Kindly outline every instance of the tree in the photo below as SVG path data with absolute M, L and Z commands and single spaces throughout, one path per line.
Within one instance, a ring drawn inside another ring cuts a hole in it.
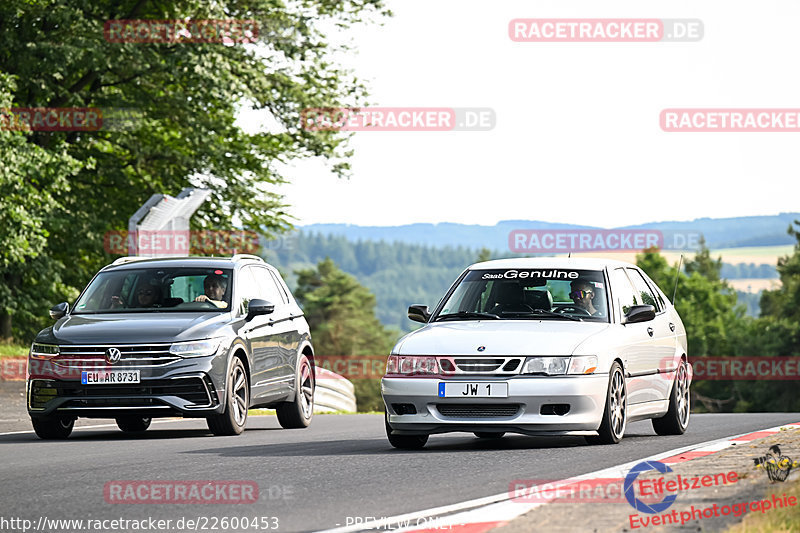
M 310 327 L 316 354 L 324 356 L 363 356 L 388 355 L 398 336 L 397 332 L 385 328 L 376 317 L 374 311 L 376 303 L 375 296 L 352 276 L 343 272 L 328 258 L 318 263 L 317 268 L 297 271 L 298 283 L 295 295 L 303 310 Z M 354 383 L 359 410 L 383 410 L 378 379 L 356 379 Z
M 737 304 L 736 294 L 719 275 L 720 261 L 713 261 L 704 243 L 694 258 L 686 261 L 688 275 L 677 271 L 677 264 L 671 267 L 656 249 L 650 249 L 637 256 L 637 263 L 665 293 L 671 295 L 677 275 L 678 285 L 675 306 L 686 329 L 689 360 L 707 356 L 732 356 L 736 354 L 737 342 L 747 322 L 743 308 Z M 723 406 L 728 409 L 733 408 L 737 398 L 734 391 L 735 386 L 732 382 L 712 381 L 694 382 L 693 389 L 697 398 L 701 399 L 708 410 L 718 410 Z
M 492 256 L 492 251 L 487 248 L 484 247 L 480 249 L 476 262 L 483 262 L 491 260 Z
M 0 309 L 0 340 L 12 338 L 12 316 L 31 312 L 31 303 L 35 306 L 41 305 L 41 298 L 51 296 L 56 290 L 64 288 L 57 276 L 49 275 L 42 276 L 42 269 L 31 269 L 25 265 L 40 256 L 46 248 L 49 232 L 46 226 L 47 217 L 60 207 L 57 196 L 69 189 L 68 177 L 79 169 L 80 164 L 63 150 L 58 151 L 48 150 L 29 142 L 21 132 L 0 129 L 0 226 L 3 230 L 0 234 Z M 10 76 L 0 72 L 0 109 L 10 107 L 15 84 Z M 38 288 L 33 302 L 15 298 L 14 288 L 19 287 L 26 283 Z M 51 264 L 48 260 L 37 264 Z
M 792 255 L 779 258 L 777 268 L 782 285 L 774 291 L 763 291 L 761 302 L 761 313 L 759 318 L 750 322 L 740 337 L 739 347 L 742 355 L 778 357 L 791 356 L 795 357 L 800 356 L 800 231 L 790 226 L 787 232 L 797 240 Z M 754 382 L 737 382 L 740 399 L 737 411 L 800 411 L 800 397 L 797 393 L 796 382 L 781 380 Z M 800 221 L 795 221 L 795 225 L 800 226 Z
M 0 153 L 6 166 L 10 160 L 15 168 L 0 175 L 1 192 L 11 189 L 26 197 L 21 204 L 0 202 L 0 222 L 10 220 L 14 230 L 0 242 L 4 247 L 2 270 L 4 288 L 0 293 L 0 333 L 7 335 L 20 305 L 28 306 L 41 295 L 41 288 L 28 284 L 20 273 L 31 269 L 50 270 L 54 279 L 61 278 L 68 287 L 81 287 L 110 256 L 102 253 L 103 234 L 110 230 L 125 229 L 129 216 L 153 193 L 177 194 L 185 185 L 209 188 L 212 194 L 195 217 L 198 228 L 230 229 L 236 219 L 246 229 L 279 232 L 291 227 L 289 214 L 274 186 L 285 181 L 285 163 L 304 157 L 326 158 L 338 175 L 348 174 L 347 134 L 304 130 L 301 121 L 304 108 L 357 106 L 365 100 L 366 89 L 352 73 L 338 67 L 332 58 L 348 45 L 333 45 L 327 32 L 332 28 L 345 31 L 355 23 L 379 19 L 386 13 L 381 0 L 307 1 L 287 3 L 264 0 L 177 0 L 5 0 L 0 3 L 0 81 L 3 107 L 98 108 L 107 114 L 132 109 L 131 127 L 85 131 L 13 133 L 0 135 Z M 247 19 L 259 22 L 259 45 L 228 45 L 216 43 L 118 43 L 104 38 L 104 22 L 119 19 L 189 19 Z M 262 110 L 273 125 L 265 131 L 247 132 L 236 121 L 241 108 Z M 14 326 L 15 335 L 27 337 L 43 324 L 34 322 Z

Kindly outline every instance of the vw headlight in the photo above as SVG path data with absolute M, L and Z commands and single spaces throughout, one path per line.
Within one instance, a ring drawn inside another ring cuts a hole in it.
M 49 359 L 59 355 L 59 345 L 53 345 L 37 343 L 33 343 L 31 347 L 30 354 L 31 358 L 36 359 Z
M 176 355 L 183 358 L 208 356 L 216 354 L 222 342 L 223 338 L 209 339 L 183 342 L 172 344 L 169 350 L 171 354 Z

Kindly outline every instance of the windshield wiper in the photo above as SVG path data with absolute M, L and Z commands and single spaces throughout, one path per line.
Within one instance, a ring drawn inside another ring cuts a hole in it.
M 525 314 L 526 315 L 534 314 L 542 316 L 536 317 L 527 317 L 530 318 L 539 318 L 543 317 L 562 318 L 574 321 L 578 321 L 583 322 L 583 319 L 579 317 L 567 314 L 554 312 L 541 309 L 534 309 L 530 312 L 526 311 L 525 312 L 503 313 L 505 314 L 524 315 L 519 318 L 526 318 Z
M 437 316 L 434 321 L 453 319 L 499 319 L 501 318 L 497 315 L 489 313 L 475 312 L 462 311 L 455 313 L 451 313 Z

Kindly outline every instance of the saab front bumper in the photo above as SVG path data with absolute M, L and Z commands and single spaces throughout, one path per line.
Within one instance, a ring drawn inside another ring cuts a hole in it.
M 591 435 L 599 428 L 604 410 L 608 386 L 608 374 L 595 374 L 587 376 L 553 376 L 466 377 L 447 379 L 404 377 L 383 377 L 381 384 L 382 395 L 387 408 L 388 420 L 395 434 L 428 434 L 458 431 L 513 432 L 534 435 Z M 494 383 L 508 382 L 508 393 L 506 398 L 445 398 L 439 396 L 439 384 L 445 382 Z

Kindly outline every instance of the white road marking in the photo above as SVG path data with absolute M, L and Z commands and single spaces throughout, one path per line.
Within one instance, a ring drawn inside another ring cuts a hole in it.
M 549 503 L 540 501 L 534 502 L 512 501 L 512 495 L 507 492 L 454 504 L 391 517 L 386 517 L 368 522 L 324 530 L 318 533 L 348 533 L 369 530 L 382 530 L 391 529 L 396 533 L 408 532 L 432 528 L 447 530 L 456 529 L 461 526 L 477 523 L 505 523 L 537 507 Z M 766 429 L 755 430 L 735 435 L 674 449 L 593 472 L 554 482 L 549 482 L 548 486 L 554 488 L 588 479 L 624 478 L 632 467 L 643 461 L 657 461 L 691 451 L 718 451 L 730 445 L 729 441 L 751 433 L 770 431 L 778 433 L 782 428 L 791 429 L 800 429 L 800 424 L 787 424 Z M 400 528 L 399 525 L 408 526 Z M 737 441 L 741 443 L 748 441 Z

